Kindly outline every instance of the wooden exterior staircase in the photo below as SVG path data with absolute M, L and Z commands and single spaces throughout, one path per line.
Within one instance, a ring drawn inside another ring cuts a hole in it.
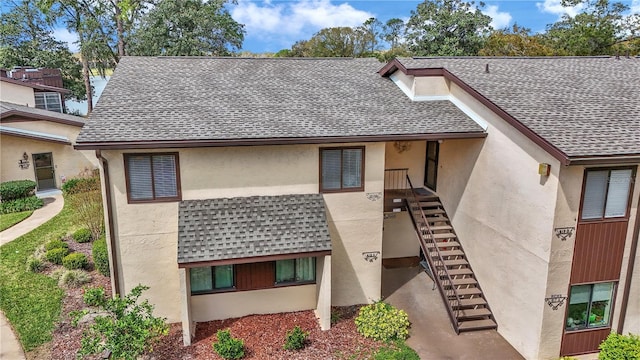
M 421 247 L 433 279 L 441 294 L 456 333 L 489 329 L 497 329 L 497 324 L 469 262 L 440 200 L 436 195 L 419 194 L 412 186 L 409 178 L 407 179 L 411 190 L 406 199 L 413 223 L 417 232 Z

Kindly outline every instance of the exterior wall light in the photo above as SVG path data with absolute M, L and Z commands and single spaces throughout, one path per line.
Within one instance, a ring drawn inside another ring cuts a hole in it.
M 540 163 L 538 169 L 538 174 L 542 176 L 549 176 L 550 174 L 551 165 L 547 163 Z

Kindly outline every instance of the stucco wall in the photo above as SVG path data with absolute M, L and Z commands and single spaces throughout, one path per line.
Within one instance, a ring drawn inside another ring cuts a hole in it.
M 401 152 L 397 149 L 394 142 L 390 142 L 386 143 L 385 158 L 385 169 L 409 168 L 408 174 L 414 187 L 421 187 L 424 182 L 424 176 L 426 152 L 426 141 L 411 141 L 409 142 L 401 142 L 404 144 L 409 144 L 405 151 Z
M 178 149 L 179 155 L 182 196 L 184 200 L 222 197 L 314 193 L 319 192 L 319 145 L 292 145 L 287 146 Z M 177 264 L 178 203 L 127 204 L 123 151 L 104 151 L 109 162 L 115 210 L 115 224 L 118 244 L 117 251 L 121 259 L 119 270 L 125 293 L 139 283 L 152 287 L 146 294 L 156 306 L 156 312 L 172 322 L 180 321 L 180 287 Z M 332 277 L 332 301 L 334 305 L 356 304 L 376 300 L 380 297 L 381 258 L 371 263 L 364 260 L 362 251 L 382 251 L 382 203 L 384 155 L 384 144 L 366 144 L 365 157 L 365 192 L 324 194 L 333 248 L 331 266 L 336 276 Z M 193 317 L 197 320 L 199 315 L 194 310 Z
M 499 332 L 525 357 L 535 359 L 538 355 L 551 240 L 554 218 L 558 179 L 559 163 L 548 154 L 511 126 L 455 85 L 451 83 L 451 95 L 471 109 L 488 123 L 487 138 L 483 140 L 446 140 L 441 144 L 437 190 L 453 223 L 496 318 Z M 552 164 L 550 177 L 541 177 L 537 172 L 539 163 Z
M 0 81 L 0 90 L 1 100 L 7 102 L 30 107 L 35 107 L 34 89 L 30 87 L 11 83 L 3 81 Z
M 385 213 L 383 237 L 383 258 L 398 258 L 419 256 L 419 252 L 420 248 L 418 238 L 408 211 L 392 212 Z

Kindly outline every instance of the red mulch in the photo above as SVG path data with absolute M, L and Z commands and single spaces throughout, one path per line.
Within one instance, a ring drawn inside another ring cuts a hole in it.
M 239 318 L 201 323 L 197 324 L 196 337 L 188 348 L 183 346 L 181 324 L 171 324 L 169 335 L 163 338 L 145 358 L 149 360 L 180 359 L 223 359 L 213 351 L 212 345 L 218 330 L 230 328 L 231 336 L 245 340 L 245 359 L 366 359 L 381 343 L 363 337 L 357 333 L 354 321 L 360 306 L 333 307 L 334 321 L 330 330 L 321 331 L 313 311 L 308 311 L 263 315 L 252 315 Z M 61 318 L 54 331 L 52 341 L 26 355 L 30 359 L 46 359 L 75 360 L 83 330 L 88 325 L 72 326 L 68 313 L 85 308 L 82 288 L 69 288 L 63 302 Z M 283 349 L 286 333 L 297 325 L 310 334 L 305 349 L 297 351 L 288 351 Z M 106 289 L 107 295 L 111 296 L 110 279 L 98 273 L 95 269 L 90 268 L 92 281 L 84 287 L 102 286 Z M 83 253 L 91 259 L 91 243 L 80 244 L 72 240 L 67 240 L 70 250 Z M 60 266 L 49 266 L 44 273 L 50 273 Z

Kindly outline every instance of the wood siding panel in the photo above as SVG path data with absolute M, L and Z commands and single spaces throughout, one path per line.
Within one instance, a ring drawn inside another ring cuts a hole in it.
M 590 353 L 597 352 L 599 344 L 611 333 L 611 327 L 601 329 L 582 331 L 564 333 L 560 356 L 570 356 Z
M 240 264 L 236 265 L 236 290 L 255 290 L 259 289 L 272 288 L 275 283 L 275 262 L 262 262 L 256 263 Z
M 615 281 L 619 280 L 626 236 L 628 225 L 628 221 L 625 219 L 621 221 L 607 222 L 599 222 L 578 224 L 571 275 L 571 284 L 590 283 L 604 281 Z

